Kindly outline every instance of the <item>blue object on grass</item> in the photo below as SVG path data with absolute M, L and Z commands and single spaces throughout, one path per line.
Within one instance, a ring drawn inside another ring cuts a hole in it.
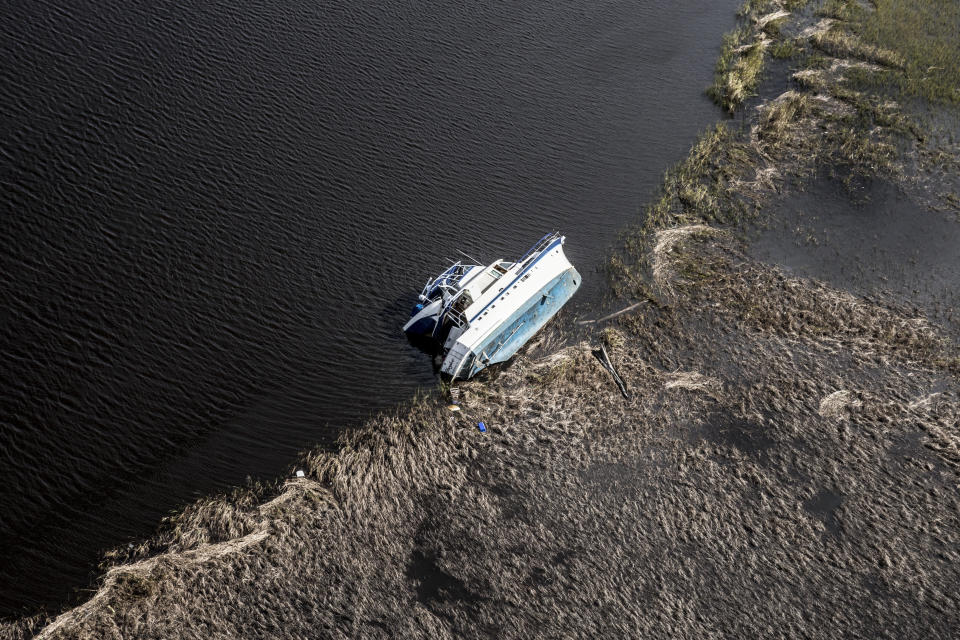
M 486 427 L 484 422 L 480 421 L 479 423 L 478 421 L 478 428 L 480 432 L 486 432 Z

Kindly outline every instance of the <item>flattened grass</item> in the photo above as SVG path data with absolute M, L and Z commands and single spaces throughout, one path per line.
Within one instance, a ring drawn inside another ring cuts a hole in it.
M 840 27 L 836 26 L 827 31 L 813 35 L 813 41 L 818 48 L 831 55 L 840 58 L 854 58 L 896 69 L 903 69 L 905 65 L 904 57 L 896 52 L 874 45 L 863 43 L 861 39 L 846 31 Z

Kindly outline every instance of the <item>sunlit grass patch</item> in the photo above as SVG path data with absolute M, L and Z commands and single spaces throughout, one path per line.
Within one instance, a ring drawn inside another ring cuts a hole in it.
M 848 21 L 851 29 L 862 41 L 864 46 L 897 52 L 902 70 L 879 77 L 857 76 L 857 83 L 878 88 L 894 88 L 904 96 L 918 97 L 941 103 L 960 104 L 960 4 L 954 0 L 928 0 L 921 2 L 902 0 L 875 0 L 876 11 L 864 10 L 851 0 L 831 2 L 831 6 L 841 6 L 838 14 Z
M 751 31 L 745 27 L 724 35 L 724 43 L 717 63 L 714 83 L 708 90 L 708 95 L 721 106 L 731 112 L 753 93 L 759 81 L 764 64 L 764 54 L 770 41 L 762 37 L 753 38 Z
M 894 51 L 862 42 L 861 39 L 841 28 L 835 27 L 827 31 L 815 34 L 812 39 L 814 43 L 818 48 L 831 55 L 842 58 L 854 58 L 894 68 L 902 69 L 905 65 L 904 57 Z
M 859 3 L 855 1 L 845 0 L 828 0 L 815 10 L 815 14 L 822 17 L 827 17 L 845 21 L 850 21 L 860 18 L 867 10 Z
M 769 48 L 771 56 L 778 59 L 788 59 L 793 57 L 800 53 L 801 49 L 793 40 L 786 40 L 784 41 L 777 42 Z

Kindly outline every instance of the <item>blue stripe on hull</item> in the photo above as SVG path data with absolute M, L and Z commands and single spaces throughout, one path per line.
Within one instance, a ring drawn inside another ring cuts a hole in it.
M 476 352 L 476 359 L 466 378 L 472 376 L 490 364 L 506 361 L 511 357 L 552 318 L 579 288 L 581 281 L 580 275 L 575 268 L 571 267 L 552 280 L 524 307 L 515 312 L 502 326 L 501 331 L 490 337 Z M 481 362 L 484 353 L 489 358 L 489 362 Z

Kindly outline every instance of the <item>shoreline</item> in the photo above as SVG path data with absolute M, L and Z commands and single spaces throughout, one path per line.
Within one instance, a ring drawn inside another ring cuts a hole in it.
M 857 39 L 857 2 L 828 2 L 815 10 L 800 2 L 749 2 L 718 74 L 718 85 L 747 90 L 714 92 L 737 109 L 763 72 L 755 66 L 777 51 L 802 67 L 791 73 L 796 87 L 750 108 L 748 132 L 723 123 L 703 135 L 684 162 L 666 173 L 662 195 L 610 262 L 613 289 L 623 300 L 644 303 L 598 332 L 632 393 L 626 402 L 584 342 L 553 352 L 534 346 L 492 376 L 458 385 L 465 411 L 453 415 L 431 394 L 344 435 L 338 452 L 313 451 L 302 458 L 307 478 L 284 482 L 278 495 L 261 504 L 271 487 L 256 487 L 199 501 L 168 522 L 164 532 L 131 553 L 115 552 L 94 598 L 54 618 L 0 623 L 8 637 L 65 637 L 235 635 L 514 635 L 549 633 L 688 635 L 792 633 L 829 636 L 852 628 L 913 630 L 911 635 L 946 633 L 960 624 L 950 606 L 957 575 L 959 454 L 960 356 L 946 329 L 920 313 L 790 274 L 749 256 L 742 235 L 824 166 L 853 196 L 873 180 L 892 181 L 908 195 L 959 211 L 955 185 L 930 173 L 959 161 L 954 149 L 938 146 L 912 113 L 885 94 L 898 73 L 909 76 L 912 55 Z M 925 90 L 907 76 L 895 84 L 908 97 Z M 937 83 L 926 98 L 947 95 Z M 485 418 L 487 435 L 470 427 Z M 538 341 L 549 346 L 554 326 Z

